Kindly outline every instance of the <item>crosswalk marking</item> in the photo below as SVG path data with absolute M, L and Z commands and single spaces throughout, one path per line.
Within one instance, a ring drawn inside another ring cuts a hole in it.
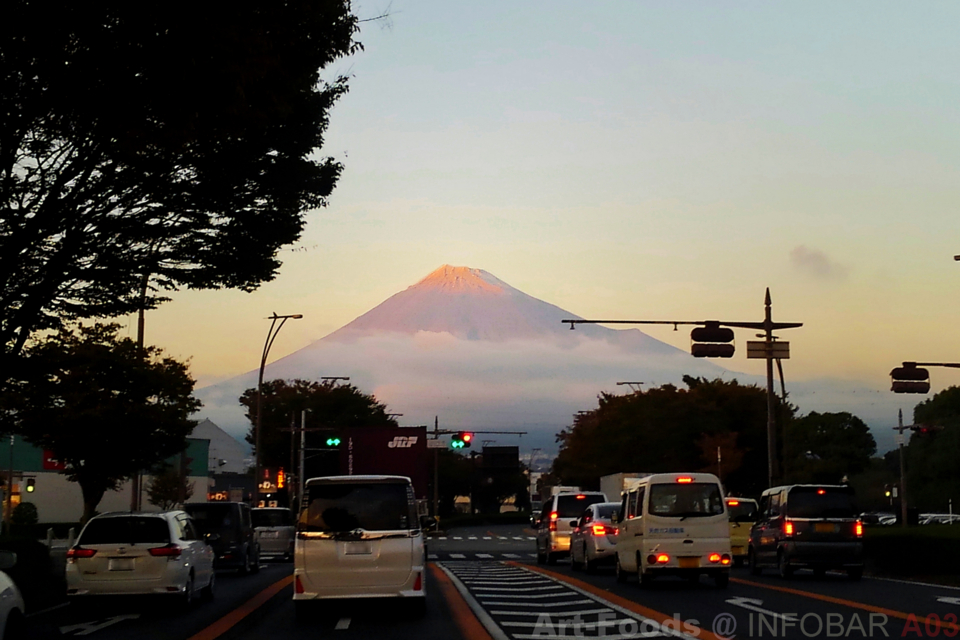
M 485 536 L 484 535 L 483 540 L 490 540 L 493 539 L 489 536 Z
M 475 555 L 477 556 L 475 557 L 482 559 L 492 559 L 494 556 L 490 554 L 480 553 L 479 553 Z
M 436 560 L 438 559 L 438 555 L 436 554 L 428 554 L 428 559 L 432 560 Z
M 456 559 L 464 559 L 467 557 L 463 554 L 457 554 L 453 553 L 455 554 L 450 554 L 450 557 Z
M 511 553 L 505 553 L 504 552 L 503 557 L 513 559 L 517 559 L 521 557 L 520 555 Z

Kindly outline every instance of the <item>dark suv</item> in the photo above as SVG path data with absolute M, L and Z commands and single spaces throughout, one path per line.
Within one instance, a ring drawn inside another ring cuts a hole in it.
M 863 572 L 863 526 L 858 517 L 852 488 L 841 485 L 792 485 L 772 488 L 764 491 L 760 499 L 758 520 L 751 529 L 748 553 L 748 561 L 753 575 L 759 575 L 764 566 L 776 567 L 783 578 L 789 578 L 796 568 L 809 568 L 820 578 L 829 569 L 842 569 L 854 580 L 860 580 Z
M 259 572 L 260 552 L 251 517 L 251 507 L 243 502 L 206 502 L 185 504 L 183 508 L 192 518 L 201 535 L 216 534 L 220 537 L 212 539 L 211 546 L 215 552 L 214 569 L 236 569 L 242 574 Z

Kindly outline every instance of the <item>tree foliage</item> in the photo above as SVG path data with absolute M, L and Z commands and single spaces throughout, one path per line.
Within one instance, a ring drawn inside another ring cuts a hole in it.
M 183 450 L 196 422 L 188 417 L 200 407 L 200 402 L 192 397 L 194 383 L 185 364 L 164 356 L 156 346 L 141 350 L 131 339 L 118 337 L 118 325 L 97 325 L 72 330 L 65 328 L 27 347 L 21 367 L 13 374 L 13 382 L 0 398 L 4 431 L 19 433 L 29 442 L 50 451 L 66 465 L 64 473 L 80 485 L 84 502 L 84 520 L 91 517 L 105 492 L 118 487 L 121 482 Z
M 173 465 L 165 464 L 155 473 L 146 487 L 146 491 L 149 503 L 165 511 L 171 509 L 181 502 L 185 502 L 191 498 L 194 492 L 194 483 L 188 482 L 186 477 L 179 472 Z
M 906 451 L 906 458 L 908 503 L 925 511 L 944 513 L 948 510 L 949 500 L 953 500 L 955 510 L 960 509 L 960 443 L 960 387 L 949 387 L 917 405 L 914 410 L 914 424 L 940 428 L 925 434 L 912 432 Z
M 114 317 L 160 303 L 164 292 L 184 287 L 252 289 L 276 276 L 278 248 L 299 238 L 307 210 L 324 205 L 342 170 L 339 162 L 318 156 L 332 105 L 347 90 L 346 77 L 321 80 L 320 71 L 361 46 L 354 39 L 359 25 L 348 0 L 238 3 L 227 8 L 215 3 L 133 3 L 114 0 L 54 4 L 32 0 L 10 0 L 0 21 L 0 362 L 20 352 L 31 333 L 77 319 Z
M 870 466 L 870 459 L 876 452 L 876 443 L 866 424 L 859 418 L 847 412 L 831 413 L 812 412 L 804 416 L 790 421 L 786 426 L 784 434 L 784 480 L 791 483 L 839 483 L 843 478 L 866 471 Z
M 337 384 L 333 381 L 316 382 L 298 379 L 289 381 L 277 380 L 264 381 L 261 410 L 262 431 L 261 436 L 261 464 L 265 467 L 288 467 L 290 460 L 292 435 L 289 431 L 291 427 L 300 425 L 302 411 L 308 410 L 307 427 L 311 429 L 326 428 L 330 431 L 307 431 L 306 438 L 307 448 L 320 448 L 328 436 L 335 433 L 336 427 L 377 426 L 397 426 L 396 420 L 387 415 L 387 407 L 377 401 L 375 397 L 363 393 L 353 385 Z M 255 427 L 257 388 L 245 390 L 239 400 L 246 410 L 246 415 L 252 424 L 245 440 L 256 447 Z

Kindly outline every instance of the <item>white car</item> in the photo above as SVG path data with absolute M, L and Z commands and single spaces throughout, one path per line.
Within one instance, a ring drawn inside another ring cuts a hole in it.
M 613 523 L 613 518 L 620 508 L 620 503 L 604 502 L 590 505 L 578 520 L 571 522 L 574 528 L 571 534 L 570 550 L 571 558 L 571 566 L 572 570 L 585 569 L 587 573 L 592 573 L 599 564 L 608 563 L 612 565 L 615 559 L 618 528 Z
M 423 527 L 428 522 L 419 519 L 412 482 L 408 477 L 377 475 L 314 477 L 306 482 L 304 504 L 298 520 L 294 565 L 294 606 L 297 617 L 305 616 L 312 601 L 351 598 L 402 598 L 407 600 L 410 609 L 419 614 L 426 612 L 426 558 Z
M 14 566 L 17 558 L 15 553 L 8 551 L 0 551 L 0 640 L 17 640 L 23 637 L 24 629 L 24 620 L 25 606 L 21 594 L 12 580 L 4 571 Z
M 215 579 L 213 568 L 214 553 L 207 541 L 199 536 L 189 515 L 181 510 L 159 513 L 118 512 L 99 515 L 87 522 L 73 547 L 68 550 L 66 571 L 67 593 L 69 597 L 103 595 L 138 594 L 162 594 L 178 597 L 184 606 L 190 606 L 197 595 L 208 601 L 213 598 Z

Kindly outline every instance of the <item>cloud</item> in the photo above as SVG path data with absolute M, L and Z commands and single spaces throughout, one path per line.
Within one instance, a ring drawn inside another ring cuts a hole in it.
M 818 279 L 827 280 L 843 280 L 847 277 L 848 268 L 834 261 L 822 251 L 809 248 L 804 245 L 799 245 L 790 252 L 790 257 L 792 265 L 799 270 Z

